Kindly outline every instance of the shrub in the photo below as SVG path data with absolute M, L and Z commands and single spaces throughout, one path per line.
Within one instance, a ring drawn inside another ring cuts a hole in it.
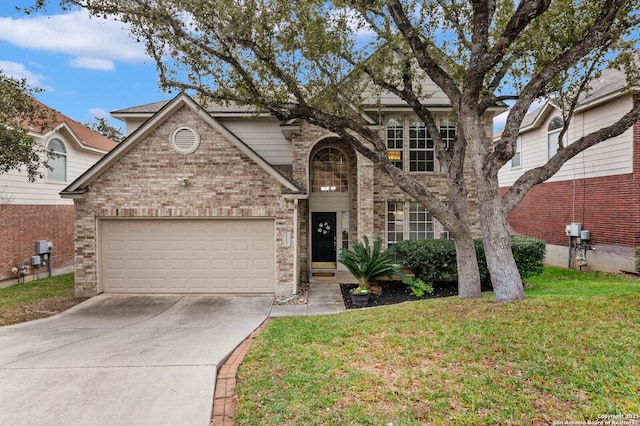
M 455 246 L 453 240 L 424 240 L 416 241 L 411 240 L 400 242 L 394 245 L 399 258 L 406 268 L 410 269 L 416 277 L 428 283 L 433 283 L 456 278 L 457 270 Z M 544 266 L 543 262 L 546 248 L 545 242 L 536 238 L 520 236 L 513 236 L 511 240 L 512 250 L 518 269 L 522 278 L 536 275 L 542 272 Z M 483 244 L 481 239 L 474 240 L 478 262 L 480 278 L 483 283 L 489 282 L 489 275 L 485 257 Z
M 418 278 L 406 278 L 403 282 L 409 286 L 410 295 L 411 294 L 417 297 L 421 297 L 426 293 L 430 294 L 434 292 L 434 287 L 430 283 L 426 283 L 422 280 Z
M 546 246 L 545 242 L 537 238 L 522 236 L 511 236 L 511 247 L 521 278 L 524 278 L 537 275 L 543 272 L 544 266 L 544 258 L 546 250 Z
M 408 240 L 393 244 L 399 259 L 403 262 L 404 266 L 412 271 L 415 277 L 419 278 L 428 283 L 433 283 L 450 279 L 455 279 L 457 274 L 455 246 L 453 240 Z

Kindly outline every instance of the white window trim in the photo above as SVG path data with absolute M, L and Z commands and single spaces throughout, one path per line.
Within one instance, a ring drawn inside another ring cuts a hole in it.
M 424 151 L 433 151 L 434 161 L 434 165 L 433 170 L 427 171 L 411 171 L 410 158 L 412 151 L 423 151 L 422 149 L 417 150 L 417 149 L 412 150 L 410 146 L 410 126 L 409 121 L 412 119 L 420 120 L 416 115 L 402 115 L 390 114 L 384 118 L 384 140 L 387 147 L 387 151 L 397 151 L 398 149 L 389 148 L 388 131 L 388 122 L 392 119 L 397 119 L 402 121 L 403 125 L 403 146 L 401 150 L 402 154 L 402 170 L 403 170 L 410 174 L 423 175 L 442 172 L 443 168 L 439 164 L 435 150 L 435 145 L 433 149 L 425 149 Z M 455 117 L 447 116 L 442 116 L 436 115 L 434 118 L 438 124 L 438 130 L 441 130 L 444 122 L 453 121 L 455 123 L 456 135 L 457 133 L 458 123 Z
M 410 236 L 411 230 L 410 231 L 411 213 L 410 208 L 412 201 L 400 201 L 388 200 L 385 204 L 385 234 L 387 246 L 398 242 L 400 241 L 389 241 L 389 204 L 394 203 L 401 204 L 403 207 L 402 241 L 410 240 Z M 443 239 L 451 239 L 449 231 L 432 215 L 427 210 L 426 213 L 431 215 L 434 227 L 433 232 L 433 239 L 442 239 L 442 235 L 447 237 Z
M 514 169 L 520 169 L 522 166 L 522 140 L 520 134 L 517 138 L 516 142 L 516 146 L 514 155 L 511 160 L 511 168 Z M 514 165 L 514 161 L 517 157 L 519 163 L 515 164 Z
M 57 151 L 52 151 L 58 156 L 54 160 L 64 159 L 64 176 L 63 180 L 54 180 L 50 179 L 50 175 L 52 171 L 45 167 L 45 182 L 53 184 L 66 184 L 68 181 L 68 170 L 69 166 L 67 145 L 65 143 L 61 138 L 57 137 L 53 137 L 47 141 L 45 146 L 48 153 L 49 150 L 49 145 L 52 141 L 56 140 L 60 142 L 66 152 L 62 153 Z M 48 158 L 47 161 L 48 164 Z

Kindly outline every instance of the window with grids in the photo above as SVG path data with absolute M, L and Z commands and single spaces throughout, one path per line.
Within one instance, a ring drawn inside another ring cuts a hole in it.
M 433 217 L 426 209 L 416 202 L 411 202 L 409 205 L 409 239 L 414 240 L 435 239 L 435 221 Z
M 324 148 L 315 154 L 311 162 L 311 168 L 312 192 L 348 192 L 348 175 L 349 171 L 348 164 L 346 157 L 342 152 L 334 148 Z
M 395 166 L 401 169 L 403 168 L 403 152 L 404 130 L 404 126 L 403 119 L 399 118 L 392 118 L 387 121 L 387 138 L 388 158 Z
M 387 237 L 388 247 L 395 243 L 404 240 L 404 202 L 389 202 L 387 210 Z
M 440 122 L 440 134 L 444 144 L 447 149 L 454 140 L 456 136 L 457 126 L 457 122 L 453 119 L 442 119 Z
M 56 182 L 63 183 L 67 181 L 67 152 L 64 143 L 58 139 L 53 139 L 48 142 L 47 147 L 50 154 L 47 160 L 47 165 L 51 168 L 47 170 L 47 182 Z
M 410 171 L 417 172 L 423 172 L 434 171 L 435 157 L 435 153 L 433 141 L 422 121 L 418 119 L 409 119 L 409 161 Z

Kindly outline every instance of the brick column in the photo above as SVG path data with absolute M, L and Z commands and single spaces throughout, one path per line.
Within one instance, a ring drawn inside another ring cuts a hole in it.
M 374 236 L 374 167 L 372 162 L 358 153 L 357 156 L 357 237 L 360 241 L 365 234 L 371 241 Z

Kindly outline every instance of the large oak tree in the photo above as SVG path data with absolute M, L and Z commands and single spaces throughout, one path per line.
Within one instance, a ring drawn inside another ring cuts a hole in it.
M 631 52 L 638 29 L 638 0 L 246 0 L 52 0 L 68 7 L 84 7 L 94 16 L 113 17 L 127 24 L 134 37 L 145 44 L 148 52 L 156 61 L 162 87 L 190 91 L 207 100 L 253 105 L 283 120 L 300 119 L 334 132 L 393 179 L 397 186 L 425 206 L 450 232 L 457 245 L 460 297 L 480 296 L 479 278 L 471 231 L 468 189 L 463 173 L 466 158 L 472 169 L 487 263 L 497 300 L 504 301 L 524 298 L 521 280 L 510 249 L 507 216 L 531 187 L 548 179 L 569 159 L 593 145 L 625 131 L 640 117 L 639 101 L 622 119 L 561 149 L 545 165 L 525 173 L 504 196 L 499 192 L 498 170 L 514 155 L 518 130 L 525 114 L 537 98 L 550 97 L 564 107 L 567 126 L 579 93 L 588 89 L 588 81 L 604 68 L 615 64 L 628 67 L 628 76 L 635 77 Z M 368 124 L 359 108 L 376 90 L 391 92 L 403 99 L 425 123 L 435 143 L 437 157 L 448 182 L 449 200 L 445 202 L 388 160 L 383 134 Z M 449 99 L 459 125 L 456 140 L 445 146 L 425 100 L 430 96 L 421 83 L 427 75 Z M 496 144 L 491 141 L 491 124 L 486 118 L 492 107 L 507 100 L 512 102 L 504 131 Z M 42 7 L 48 0 L 38 0 L 36 6 Z

